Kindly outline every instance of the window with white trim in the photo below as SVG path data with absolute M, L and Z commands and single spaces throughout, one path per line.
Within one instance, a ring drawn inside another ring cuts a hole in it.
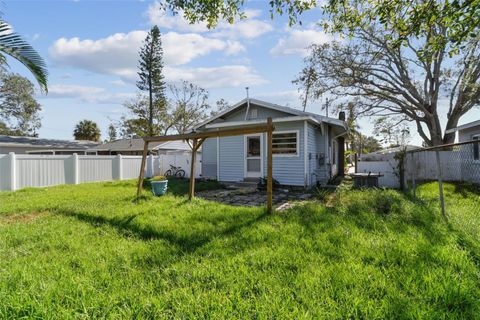
M 294 131 L 292 132 L 274 132 L 272 136 L 272 153 L 275 155 L 289 155 L 294 156 L 298 155 L 298 131 Z
M 480 147 L 480 142 L 476 142 L 474 143 L 473 144 L 473 156 L 474 160 L 480 160 L 480 150 L 479 145 Z M 480 135 L 476 135 L 472 137 L 472 141 L 473 140 L 479 141 L 480 139 Z

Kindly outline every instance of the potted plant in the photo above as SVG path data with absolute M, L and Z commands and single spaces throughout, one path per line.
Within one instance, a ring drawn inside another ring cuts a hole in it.
M 152 178 L 150 182 L 152 191 L 155 196 L 159 196 L 164 195 L 167 191 L 168 184 L 168 180 L 163 176 L 156 176 Z

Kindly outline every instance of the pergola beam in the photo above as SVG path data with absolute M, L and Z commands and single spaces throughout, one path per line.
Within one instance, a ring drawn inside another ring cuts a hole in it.
M 194 132 L 186 134 L 181 134 L 164 136 L 150 137 L 144 137 L 144 146 L 139 177 L 137 188 L 137 197 L 141 194 L 144 177 L 146 159 L 148 152 L 148 146 L 150 142 L 162 142 L 180 140 L 186 140 L 189 144 L 192 150 L 190 174 L 189 189 L 189 200 L 193 199 L 195 186 L 195 169 L 196 153 L 204 141 L 208 138 L 231 136 L 253 134 L 267 132 L 267 209 L 268 213 L 272 212 L 273 177 L 272 162 L 272 140 L 274 128 L 273 123 L 271 118 L 268 118 L 266 124 L 248 127 L 204 132 Z M 191 146 L 188 140 L 192 140 L 192 144 Z
M 208 138 L 230 136 L 259 133 L 268 132 L 269 128 L 268 124 L 263 125 L 259 125 L 250 127 L 214 131 L 206 132 L 197 132 L 185 134 L 172 135 L 152 137 L 145 137 L 144 140 L 146 142 L 160 142 L 180 140 L 204 139 Z

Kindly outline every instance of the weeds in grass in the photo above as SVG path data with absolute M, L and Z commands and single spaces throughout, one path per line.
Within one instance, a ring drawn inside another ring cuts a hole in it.
M 434 201 L 437 189 L 435 183 L 419 186 L 418 201 L 394 190 L 349 190 L 345 188 L 324 195 L 325 205 L 311 202 L 277 214 L 266 215 L 263 208 L 234 207 L 198 199 L 188 202 L 186 196 L 188 181 L 170 181 L 170 193 L 162 197 L 153 197 L 147 192 L 135 202 L 135 181 L 63 186 L 0 194 L 0 220 L 10 217 L 15 223 L 0 224 L 0 319 L 35 318 L 137 318 L 268 318 L 383 319 L 387 318 L 474 319 L 480 314 L 479 248 L 480 216 L 471 210 L 480 204 L 479 192 L 474 188 L 446 184 L 447 207 L 452 218 L 448 226 L 442 221 Z M 36 212 L 47 213 L 25 223 L 16 217 Z M 198 188 L 214 188 L 216 184 L 198 182 Z

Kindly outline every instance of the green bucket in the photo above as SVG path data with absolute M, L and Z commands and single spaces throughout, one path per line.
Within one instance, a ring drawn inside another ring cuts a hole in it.
M 159 196 L 163 195 L 167 192 L 168 180 L 163 180 L 165 181 L 151 181 L 151 187 L 152 191 L 155 196 Z

